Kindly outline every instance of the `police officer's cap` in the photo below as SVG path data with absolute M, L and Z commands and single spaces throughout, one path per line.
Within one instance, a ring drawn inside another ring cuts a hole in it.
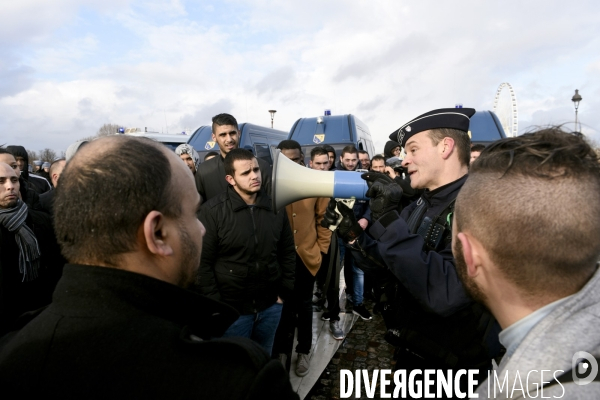
M 468 132 L 469 128 L 470 118 L 475 112 L 475 109 L 469 108 L 445 108 L 430 111 L 417 117 L 403 125 L 389 136 L 390 140 L 396 141 L 400 143 L 403 148 L 406 144 L 407 140 L 414 135 L 423 131 L 432 129 L 445 128 L 455 129 Z
M 41 160 L 36 160 L 32 163 L 34 163 L 34 165 L 39 166 L 41 167 L 43 163 Z

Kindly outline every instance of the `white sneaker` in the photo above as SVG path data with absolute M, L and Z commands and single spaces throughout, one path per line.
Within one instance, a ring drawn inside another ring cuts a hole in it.
M 309 373 L 310 363 L 309 355 L 307 354 L 298 353 L 298 355 L 296 367 L 296 374 L 301 377 L 305 376 Z

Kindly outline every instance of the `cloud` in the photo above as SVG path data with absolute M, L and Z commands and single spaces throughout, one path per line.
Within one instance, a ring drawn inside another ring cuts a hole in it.
M 17 66 L 8 65 L 8 61 L 0 61 L 0 97 L 11 96 L 29 88 L 32 84 L 35 70 L 31 67 L 24 65 L 15 65 Z
M 467 0 L 459 5 L 429 1 L 405 3 L 374 0 L 370 2 L 316 1 L 274 3 L 266 0 L 230 0 L 199 5 L 193 2 L 157 0 L 123 2 L 112 0 L 87 2 L 72 0 L 43 1 L 24 0 L 0 6 L 0 50 L 9 55 L 0 65 L 0 126 L 11 142 L 18 139 L 60 150 L 78 138 L 94 134 L 104 122 L 173 131 L 210 124 L 210 117 L 221 112 L 231 112 L 241 121 L 270 125 L 269 109 L 276 109 L 275 126 L 287 131 L 298 118 L 320 115 L 326 107 L 336 114 L 354 114 L 370 127 L 377 150 L 382 150 L 388 133 L 407 120 L 429 110 L 461 103 L 480 109 L 492 109 L 495 91 L 501 82 L 510 82 L 516 91 L 519 108 L 519 124 L 567 122 L 575 119 L 570 98 L 577 87 L 584 97 L 579 113 L 585 129 L 593 135 L 600 126 L 600 117 L 591 111 L 599 108 L 600 84 L 596 78 L 600 63 L 597 55 L 600 11 L 591 1 L 574 6 L 555 0 L 526 2 L 511 0 L 499 4 Z

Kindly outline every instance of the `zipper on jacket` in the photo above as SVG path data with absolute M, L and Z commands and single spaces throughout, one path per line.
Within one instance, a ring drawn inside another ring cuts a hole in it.
M 254 216 L 253 215 L 253 211 L 254 207 L 249 207 L 250 212 L 253 225 L 254 238 L 255 246 L 255 254 L 258 247 L 258 241 Z M 253 301 L 254 313 L 258 313 L 256 306 L 256 301 L 254 298 Z M 259 268 L 259 264 L 257 259 L 255 263 L 256 265 L 256 269 L 258 274 Z

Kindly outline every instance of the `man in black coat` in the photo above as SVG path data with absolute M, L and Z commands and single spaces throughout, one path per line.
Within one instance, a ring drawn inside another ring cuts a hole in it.
M 21 314 L 50 304 L 51 296 L 62 269 L 61 258 L 55 240 L 50 216 L 42 211 L 30 208 L 22 199 L 20 188 L 20 180 L 17 176 L 18 170 L 3 162 L 0 162 L 0 335 L 6 333 Z M 28 191 L 28 195 L 36 194 Z
M 452 251 L 450 223 L 455 199 L 467 178 L 470 153 L 470 140 L 467 133 L 474 109 L 441 109 L 428 112 L 405 124 L 389 138 L 397 140 L 405 148 L 406 156 L 402 164 L 410 176 L 411 188 L 425 189 L 421 197 L 398 214 L 398 208 L 402 195 L 402 188 L 387 175 L 371 172 L 363 175 L 371 186 L 367 194 L 371 198 L 370 205 L 374 224 L 369 230 L 370 236 L 363 234 L 351 211 L 337 204 L 344 216 L 338 233 L 348 241 L 359 266 L 379 275 L 388 274 L 387 303 L 383 314 L 388 328 L 386 340 L 397 346 L 395 368 L 407 370 L 423 369 L 456 370 L 466 368 L 479 370 L 479 383 L 486 377 L 485 371 L 491 364 L 490 360 L 500 349 L 498 338 L 499 327 L 491 315 L 470 298 L 458 276 Z M 463 378 L 461 385 L 467 385 Z
M 272 348 L 276 330 L 280 320 L 283 302 L 289 298 L 294 288 L 294 278 L 296 262 L 294 239 L 285 210 L 273 213 L 270 196 L 261 189 L 261 173 L 255 156 L 243 149 L 233 149 L 225 158 L 225 169 L 229 186 L 225 191 L 201 206 L 199 218 L 207 229 L 201 263 L 198 286 L 201 293 L 229 304 L 242 315 L 228 330 L 225 336 L 242 336 L 251 338 L 259 343 L 270 353 Z
M 196 280 L 205 229 L 195 216 L 200 203 L 190 171 L 175 154 L 159 144 L 139 138 L 124 136 L 111 136 L 92 142 L 75 155 L 62 174 L 54 203 L 55 227 L 63 253 L 69 262 L 53 296 L 53 303 L 45 309 L 21 318 L 21 328 L 0 339 L 0 390 L 2 398 L 37 398 L 51 393 L 59 398 L 170 398 L 242 399 L 255 398 L 297 398 L 280 363 L 272 360 L 257 344 L 245 339 L 216 339 L 237 317 L 237 313 L 228 306 L 184 289 Z
M 239 148 L 240 134 L 237 121 L 232 115 L 223 113 L 217 115 L 212 118 L 212 140 L 218 144 L 219 148 L 219 155 L 208 160 L 199 165 L 195 178 L 196 186 L 202 202 L 205 202 L 211 198 L 224 192 L 227 188 L 228 184 L 225 178 L 226 174 L 224 167 L 224 159 L 231 150 Z M 257 160 L 261 171 L 262 187 L 266 193 L 271 193 L 271 168 L 267 162 L 259 158 Z

